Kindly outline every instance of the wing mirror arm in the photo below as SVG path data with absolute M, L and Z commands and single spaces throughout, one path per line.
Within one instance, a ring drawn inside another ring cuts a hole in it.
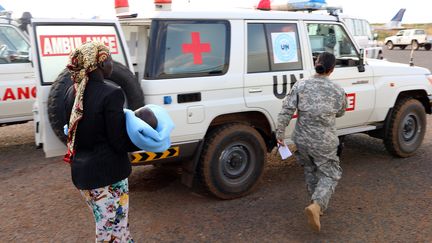
M 359 61 L 359 63 L 357 67 L 359 72 L 365 72 L 364 56 L 364 50 L 362 47 L 360 50 Z

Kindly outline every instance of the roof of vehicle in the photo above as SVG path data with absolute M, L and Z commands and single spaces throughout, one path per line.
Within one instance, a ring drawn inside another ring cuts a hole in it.
M 150 19 L 219 19 L 242 20 L 246 19 L 251 20 L 307 20 L 332 21 L 336 21 L 338 19 L 333 16 L 321 14 L 315 14 L 299 12 L 281 11 L 263 11 L 250 9 L 243 9 L 239 10 L 208 11 L 156 11 L 146 16 L 142 16 L 140 15 L 136 18 L 129 18 L 119 20 L 122 22 L 135 22 L 144 21 Z

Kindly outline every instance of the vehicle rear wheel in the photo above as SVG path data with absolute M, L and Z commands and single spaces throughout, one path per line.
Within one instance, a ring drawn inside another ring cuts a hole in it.
M 393 42 L 392 41 L 388 41 L 386 44 L 388 50 L 393 50 L 394 46 Z
M 52 85 L 51 88 L 48 99 L 48 117 L 52 128 L 57 137 L 64 143 L 66 143 L 66 138 L 63 127 L 67 123 L 66 119 L 64 98 L 67 90 L 73 83 L 68 69 L 64 69 L 59 75 Z M 144 102 L 143 93 L 139 82 L 138 82 L 133 74 L 127 67 L 120 63 L 114 61 L 113 72 L 109 80 L 121 87 L 124 92 L 126 97 L 127 105 L 130 109 L 135 109 L 144 106 Z
M 426 43 L 424 46 L 425 50 L 429 51 L 431 49 L 432 45 L 431 43 Z
M 407 47 L 406 45 L 403 45 L 399 46 L 400 49 L 403 50 Z
M 384 141 L 386 148 L 392 155 L 400 157 L 407 157 L 412 156 L 422 143 L 426 129 L 426 116 L 424 107 L 418 100 L 410 98 L 404 99 L 397 102 L 390 116 L 387 118 L 385 130 Z
M 412 49 L 417 50 L 419 49 L 419 45 L 417 41 L 415 40 L 413 40 L 411 45 L 412 47 Z
M 381 50 L 378 54 L 378 55 L 377 59 L 381 60 L 385 59 L 384 58 L 382 51 Z
M 243 196 L 253 191 L 260 179 L 263 171 L 266 154 L 265 144 L 261 135 L 253 127 L 243 124 L 231 124 L 222 126 L 210 133 L 204 146 L 201 157 L 200 165 L 201 181 L 206 188 L 215 196 L 222 199 L 231 199 Z

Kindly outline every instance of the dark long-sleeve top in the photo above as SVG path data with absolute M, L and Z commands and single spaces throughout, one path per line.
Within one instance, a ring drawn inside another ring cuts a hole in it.
M 82 119 L 78 122 L 75 141 L 75 154 L 72 159 L 71 167 L 72 179 L 74 184 L 78 189 L 87 190 L 104 187 L 124 179 L 130 175 L 131 171 L 131 165 L 128 157 L 127 152 L 139 150 L 129 139 L 126 129 L 125 116 L 123 110 L 125 99 L 121 88 L 102 80 L 94 80 L 89 80 L 84 93 L 83 104 L 84 110 Z M 75 96 L 75 92 L 72 85 L 67 91 L 65 98 L 66 114 L 67 121 L 69 121 Z

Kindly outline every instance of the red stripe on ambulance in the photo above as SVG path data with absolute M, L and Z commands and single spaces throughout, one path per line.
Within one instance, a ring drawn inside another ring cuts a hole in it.
M 112 54 L 118 54 L 118 45 L 116 35 L 107 34 L 105 35 L 42 35 L 38 38 L 40 38 L 41 48 L 41 52 L 42 56 L 67 56 L 72 51 L 81 45 L 85 42 L 90 41 L 98 41 L 103 43 L 110 48 Z
M 0 101 L 9 101 L 25 99 L 29 99 L 36 98 L 36 87 L 34 86 L 32 87 L 26 87 L 10 88 L 6 88 L 4 93 L 2 94 L 0 94 Z

